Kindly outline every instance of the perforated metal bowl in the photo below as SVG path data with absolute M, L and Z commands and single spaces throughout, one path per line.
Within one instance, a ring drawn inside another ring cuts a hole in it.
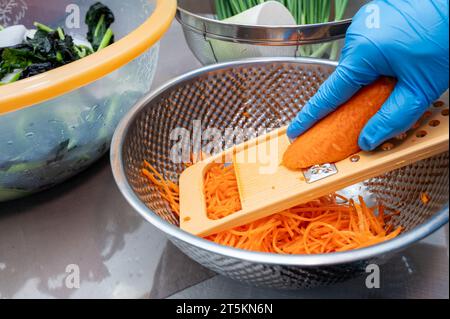
M 247 58 L 270 57 L 305 57 L 326 58 L 334 60 L 338 59 L 343 45 L 345 34 L 352 21 L 352 18 L 361 7 L 369 1 L 365 0 L 350 0 L 343 20 L 315 24 L 288 26 L 272 26 L 238 25 L 217 20 L 214 0 L 179 0 L 176 18 L 181 25 L 187 42 L 191 50 L 201 63 L 205 65 L 216 63 L 239 60 Z M 334 9 L 331 14 L 334 19 Z
M 366 198 L 380 201 L 390 208 L 401 212 L 394 222 L 403 225 L 407 230 L 398 238 L 380 245 L 344 253 L 310 256 L 303 255 L 289 256 L 250 252 L 217 245 L 181 231 L 178 227 L 178 222 L 165 201 L 140 173 L 144 159 L 148 161 L 166 177 L 176 182 L 184 166 L 170 162 L 170 152 L 175 141 L 171 141 L 170 134 L 173 129 L 182 127 L 191 130 L 193 120 L 202 120 L 203 128 L 212 127 L 221 129 L 238 127 L 253 128 L 275 128 L 285 124 L 294 116 L 335 68 L 335 63 L 319 60 L 281 58 L 235 62 L 207 67 L 180 77 L 167 84 L 138 103 L 121 123 L 114 137 L 112 148 L 112 165 L 116 181 L 122 193 L 133 207 L 147 220 L 169 236 L 170 240 L 190 257 L 206 267 L 231 278 L 256 285 L 280 288 L 299 288 L 336 283 L 361 274 L 369 263 L 382 263 L 395 253 L 424 238 L 448 222 L 449 154 L 445 153 L 344 190 L 349 195 L 362 193 Z M 432 200 L 427 204 L 422 203 L 420 195 L 425 192 Z M 448 100 L 443 108 L 448 108 Z

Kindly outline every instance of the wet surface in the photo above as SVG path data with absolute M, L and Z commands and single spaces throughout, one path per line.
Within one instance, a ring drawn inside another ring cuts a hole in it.
M 366 289 L 366 277 L 358 278 L 345 283 L 328 287 L 323 287 L 307 290 L 285 291 L 251 287 L 240 284 L 224 277 L 215 277 L 171 296 L 171 298 L 233 298 L 237 299 L 248 298 L 295 298 L 299 299 L 306 298 L 310 299 L 333 298 L 448 298 L 448 263 L 436 256 L 446 256 L 446 249 L 430 246 L 425 244 L 416 246 L 406 253 L 395 258 L 387 264 L 381 267 L 381 289 Z

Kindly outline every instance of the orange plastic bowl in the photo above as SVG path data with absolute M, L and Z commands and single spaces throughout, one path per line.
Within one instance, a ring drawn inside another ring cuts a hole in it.
M 17 198 L 54 186 L 79 172 L 94 162 L 107 151 L 115 128 L 122 117 L 150 88 L 155 72 L 158 56 L 158 41 L 168 29 L 175 15 L 177 0 L 142 0 L 137 1 L 105 0 L 117 18 L 112 28 L 117 42 L 99 52 L 80 60 L 37 76 L 0 87 L 0 202 Z M 0 16 L 0 26 L 22 24 L 31 29 L 33 21 L 39 21 L 52 27 L 63 26 L 69 32 L 84 35 L 88 32 L 83 20 L 86 10 L 97 1 L 75 0 L 12 0 L 10 10 Z M 80 24 L 75 23 L 79 17 Z

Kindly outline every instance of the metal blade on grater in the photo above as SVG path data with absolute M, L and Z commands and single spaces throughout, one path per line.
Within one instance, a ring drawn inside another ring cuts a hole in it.
M 188 168 L 180 177 L 180 206 L 181 218 L 180 225 L 183 230 L 198 236 L 207 236 L 225 230 L 252 222 L 259 219 L 304 203 L 340 190 L 344 188 L 446 151 L 449 147 L 449 127 L 448 114 L 435 109 L 430 111 L 428 119 L 407 138 L 393 147 L 382 148 L 373 152 L 362 152 L 338 163 L 316 166 L 303 172 L 289 170 L 281 165 L 282 156 L 290 143 L 286 135 L 286 127 L 240 145 Z M 206 212 L 203 179 L 208 166 L 219 161 L 232 163 L 235 169 L 240 195 L 242 210 L 219 220 L 209 219 Z

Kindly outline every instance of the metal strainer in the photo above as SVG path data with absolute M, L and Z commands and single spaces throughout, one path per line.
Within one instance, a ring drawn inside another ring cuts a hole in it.
M 290 26 L 270 26 L 238 25 L 216 20 L 214 0 L 178 0 L 177 18 L 182 27 L 187 43 L 194 54 L 203 65 L 251 58 L 268 57 L 303 57 L 328 58 L 332 60 L 337 60 L 343 45 L 345 34 L 352 21 L 352 18 L 361 7 L 369 1 L 365 0 L 350 0 L 343 20 L 324 23 Z M 331 15 L 334 20 L 334 10 Z
M 211 127 L 222 129 L 236 127 L 258 129 L 262 127 L 272 129 L 287 124 L 336 67 L 335 63 L 321 60 L 272 58 L 268 59 L 242 61 L 210 66 L 185 75 L 167 84 L 156 92 L 142 100 L 124 119 L 116 133 L 112 146 L 112 166 L 118 186 L 131 205 L 146 219 L 169 236 L 170 240 L 186 254 L 201 264 L 225 276 L 255 285 L 282 288 L 303 288 L 336 283 L 356 276 L 364 272 L 369 263 L 382 263 L 395 253 L 429 235 L 448 222 L 449 154 L 445 153 L 368 181 L 345 191 L 347 195 L 364 193 L 365 198 L 380 201 L 389 208 L 401 211 L 394 223 L 404 225 L 406 232 L 398 238 L 380 245 L 349 252 L 324 255 L 307 256 L 303 255 L 287 256 L 251 252 L 220 246 L 184 232 L 177 227 L 178 222 L 167 204 L 140 173 L 144 159 L 148 161 L 166 177 L 176 182 L 185 166 L 171 162 L 170 157 L 172 147 L 176 141 L 171 141 L 170 134 L 176 128 L 185 128 L 192 131 L 192 121 L 201 120 L 204 129 Z M 421 201 L 421 196 L 424 192 L 432 200 L 427 204 Z M 448 109 L 448 99 L 442 109 Z

